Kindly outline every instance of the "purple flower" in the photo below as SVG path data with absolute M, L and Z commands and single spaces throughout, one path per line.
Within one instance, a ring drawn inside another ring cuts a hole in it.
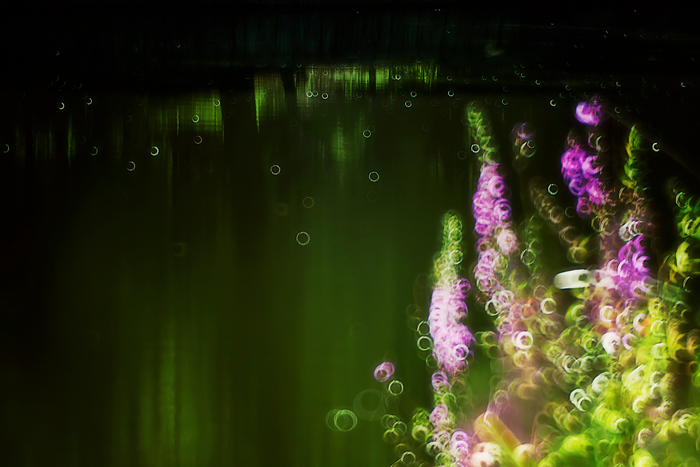
M 586 192 L 586 187 L 585 180 L 579 176 L 575 176 L 570 180 L 569 184 L 569 188 L 572 193 L 573 194 L 580 197 Z
M 495 198 L 500 198 L 503 194 L 505 186 L 502 177 L 498 176 L 494 176 L 488 180 L 486 187 L 490 195 Z
M 584 124 L 591 125 L 598 125 L 601 120 L 601 106 L 594 102 L 593 104 L 582 102 L 577 105 L 576 112 L 575 111 L 577 120 Z
M 635 249 L 636 250 L 642 250 L 642 246 L 641 244 L 643 236 L 642 235 L 638 235 L 631 242 Z
M 595 165 L 597 160 L 596 156 L 592 155 L 590 156 L 586 156 L 583 160 L 581 166 L 581 170 L 584 177 L 589 179 L 593 179 L 600 171 L 600 167 Z
M 573 174 L 579 172 L 583 163 L 586 153 L 577 146 L 572 147 L 563 154 L 561 159 L 562 165 L 562 172 L 565 174 Z
M 494 207 L 494 215 L 497 220 L 502 222 L 506 221 L 510 218 L 511 212 L 511 208 L 508 202 L 504 199 L 499 199 Z
M 492 267 L 486 266 L 482 264 L 477 264 L 474 271 L 474 276 L 477 281 L 481 279 L 486 279 L 494 276 L 494 272 Z
M 447 390 L 451 390 L 451 385 L 449 382 L 447 374 L 443 370 L 439 370 L 434 372 L 432 376 L 432 386 L 436 393 L 441 393 Z
M 470 293 L 471 289 L 471 285 L 469 281 L 465 278 L 459 278 L 454 286 L 454 293 L 458 296 L 463 299 Z M 465 307 L 466 309 L 466 304 Z
M 437 286 L 433 291 L 428 319 L 431 334 L 434 343 L 433 354 L 440 367 L 450 374 L 455 374 L 463 370 L 466 366 L 464 360 L 469 353 L 468 345 L 474 338 L 465 325 L 460 322 L 467 312 L 467 307 L 464 301 L 465 295 L 468 288 L 466 279 L 460 278 L 448 286 Z
M 478 209 L 482 210 L 485 212 L 490 212 L 493 207 L 494 201 L 487 193 L 481 192 L 477 192 L 473 198 L 473 206 L 475 210 Z
M 450 421 L 450 414 L 448 408 L 445 404 L 437 404 L 431 413 L 429 417 L 431 423 L 432 423 L 436 430 L 438 430 L 446 428 Z M 448 437 L 449 440 L 449 434 Z
M 618 258 L 621 262 L 622 261 L 628 258 L 630 253 L 630 248 L 631 250 L 633 243 L 629 242 L 622 246 L 618 252 Z
M 477 219 L 475 226 L 475 230 L 478 234 L 482 236 L 489 236 L 494 229 L 494 224 L 490 220 L 484 219 Z
M 380 382 L 384 382 L 388 380 L 394 373 L 394 365 L 389 362 L 384 362 L 377 366 L 374 372 L 374 376 L 376 380 Z
M 480 253 L 478 259 L 478 265 L 483 266 L 489 268 L 493 268 L 499 259 L 501 255 L 494 249 L 487 249 Z
M 632 261 L 633 261 L 634 267 L 635 272 L 645 274 L 649 272 L 649 268 L 646 266 L 646 262 L 648 259 L 648 257 L 643 255 L 641 250 L 634 253 Z
M 618 277 L 624 279 L 628 278 L 631 275 L 632 271 L 632 266 L 628 260 L 623 260 L 618 264 L 617 273 L 618 273 Z
M 524 123 L 518 127 L 517 133 L 517 137 L 522 140 L 528 140 L 532 137 L 534 133 L 533 134 L 529 127 L 528 123 Z
M 605 195 L 602 183 L 598 180 L 590 180 L 586 185 L 586 190 L 588 194 L 590 201 L 598 205 L 603 204 L 605 200 Z
M 465 462 L 468 457 L 469 453 L 469 446 L 467 440 L 455 439 L 454 434 L 450 443 L 450 452 L 454 458 L 460 461 Z

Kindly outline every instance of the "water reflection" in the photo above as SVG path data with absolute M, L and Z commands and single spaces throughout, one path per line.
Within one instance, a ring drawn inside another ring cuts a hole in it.
M 441 241 L 435 230 L 448 209 L 469 213 L 478 169 L 476 156 L 486 149 L 470 139 L 465 110 L 472 96 L 433 64 L 378 66 L 303 66 L 289 72 L 261 72 L 243 89 L 213 88 L 177 94 L 112 94 L 85 89 L 48 98 L 16 97 L 22 109 L 2 118 L 2 180 L 6 220 L 3 293 L 8 307 L 2 345 L 4 375 L 1 404 L 11 465 L 203 466 L 214 465 L 389 465 L 399 457 L 407 463 L 426 453 L 396 452 L 378 440 L 409 429 L 394 419 L 390 427 L 378 423 L 399 401 L 379 390 L 371 371 L 384 360 L 397 363 L 396 375 L 386 382 L 389 393 L 414 406 L 430 406 L 432 397 L 421 360 L 430 360 L 431 341 L 424 336 L 419 344 L 405 329 L 406 304 L 425 303 L 425 285 L 410 289 L 418 276 L 429 271 Z M 502 95 L 492 101 L 499 129 L 527 120 L 545 121 L 551 137 L 539 139 L 537 154 L 554 154 L 575 103 L 508 95 L 507 110 Z M 526 168 L 552 184 L 560 178 L 558 166 L 539 163 Z M 465 247 L 464 264 L 476 261 L 474 249 Z M 512 184 L 515 194 L 528 188 Z
M 304 67 L 295 74 L 291 88 L 280 73 L 260 73 L 249 90 L 210 90 L 168 95 L 145 94 L 63 93 L 53 106 L 25 102 L 15 121 L 4 120 L 3 182 L 8 223 L 7 243 L 16 254 L 4 263 L 26 272 L 4 291 L 16 314 L 3 333 L 6 375 L 4 419 L 16 424 L 9 453 L 13 465 L 273 465 L 350 465 L 368 457 L 388 462 L 391 453 L 376 444 L 382 429 L 373 422 L 383 413 L 383 401 L 369 379 L 358 378 L 386 350 L 401 345 L 401 311 L 411 299 L 412 278 L 427 267 L 432 250 L 430 225 L 448 205 L 460 205 L 464 197 L 453 198 L 431 166 L 449 166 L 456 180 L 466 169 L 455 157 L 462 134 L 446 121 L 432 138 L 412 131 L 427 116 L 399 113 L 403 100 L 397 83 L 410 83 L 419 93 L 410 95 L 418 108 L 428 108 L 421 98 L 437 75 L 436 67 Z M 417 374 L 403 374 L 391 387 L 418 386 Z M 334 410 L 334 432 L 323 421 Z M 276 450 L 268 450 L 270 436 L 276 437 Z M 29 279 L 30 270 L 40 274 L 39 282 Z

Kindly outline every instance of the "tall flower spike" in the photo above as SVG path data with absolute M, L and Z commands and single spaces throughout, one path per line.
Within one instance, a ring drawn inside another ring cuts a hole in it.
M 433 354 L 440 368 L 444 369 L 450 375 L 454 375 L 463 371 L 466 367 L 466 360 L 470 352 L 469 347 L 474 338 L 468 328 L 461 321 L 467 313 L 467 307 L 465 301 L 465 295 L 470 288 L 468 281 L 459 276 L 458 266 L 462 256 L 460 241 L 462 237 L 462 224 L 455 213 L 447 213 L 443 219 L 444 244 L 440 254 L 435 264 L 436 285 L 432 295 L 428 320 L 433 341 Z

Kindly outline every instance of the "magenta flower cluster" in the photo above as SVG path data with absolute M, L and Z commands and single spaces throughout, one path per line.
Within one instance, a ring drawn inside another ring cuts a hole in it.
M 591 213 L 592 208 L 591 204 L 598 206 L 603 204 L 607 201 L 607 196 L 602 183 L 599 179 L 600 168 L 597 164 L 597 156 L 594 154 L 588 154 L 582 147 L 577 144 L 572 142 L 570 147 L 562 156 L 561 160 L 562 170 L 562 174 L 567 183 L 571 193 L 578 197 L 577 211 L 583 215 L 587 215 Z
M 582 102 L 578 104 L 576 110 L 575 114 L 578 121 L 585 124 L 590 125 L 598 125 L 602 118 L 601 106 L 595 101 L 592 103 Z
M 473 198 L 473 210 L 476 221 L 475 230 L 480 236 L 491 236 L 497 228 L 503 229 L 510 226 L 511 207 L 507 200 L 503 197 L 505 189 L 505 184 L 502 177 L 498 173 L 499 164 L 483 164 L 476 192 Z
M 637 296 L 644 296 L 648 291 L 648 287 L 647 282 L 649 278 L 648 256 L 644 255 L 644 249 L 642 244 L 643 238 L 642 234 L 636 236 L 621 247 L 618 253 L 617 261 L 611 261 L 608 266 L 613 269 L 615 280 L 617 293 L 623 298 L 631 298 Z
M 477 288 L 482 292 L 491 295 L 502 288 L 497 276 L 496 269 L 500 262 L 505 261 L 505 258 L 495 249 L 490 248 L 484 250 L 479 253 L 478 260 L 474 272 Z
M 561 160 L 563 177 L 567 183 L 571 193 L 578 197 L 577 206 L 577 212 L 584 217 L 590 215 L 593 209 L 604 204 L 608 201 L 608 195 L 600 179 L 600 168 L 596 154 L 590 154 L 577 142 L 570 140 L 568 150 L 563 153 Z M 580 102 L 576 110 L 576 116 L 579 121 L 590 126 L 598 125 L 602 119 L 601 106 L 596 101 L 592 103 Z M 603 149 L 598 141 L 603 137 L 596 132 L 592 130 L 589 134 L 589 145 L 599 151 Z M 595 143 L 591 139 L 595 137 Z
M 388 380 L 394 373 L 395 369 L 394 370 L 394 365 L 390 362 L 383 362 L 376 367 L 374 372 L 374 376 L 376 380 L 380 382 L 384 382 Z
M 438 284 L 433 291 L 428 319 L 433 342 L 433 354 L 440 367 L 452 376 L 466 369 L 466 359 L 470 353 L 469 344 L 475 339 L 470 331 L 461 321 L 466 316 L 467 310 L 465 299 L 466 293 L 470 288 L 466 279 L 460 278 L 449 286 Z
M 481 170 L 476 192 L 473 198 L 473 212 L 476 220 L 475 231 L 482 237 L 477 241 L 478 259 L 474 272 L 477 287 L 481 292 L 490 296 L 502 288 L 498 278 L 497 271 L 508 264 L 507 257 L 517 249 L 518 245 L 516 234 L 510 229 L 511 221 L 511 208 L 508 200 L 504 197 L 505 187 L 503 179 L 498 172 L 499 165 L 495 163 L 484 163 Z
M 454 430 L 455 418 L 445 404 L 437 404 L 429 417 L 430 421 L 434 428 L 434 432 L 431 444 L 441 452 L 447 454 L 447 458 L 453 461 L 452 465 L 463 467 L 470 465 L 468 461 L 470 453 L 470 437 L 464 430 Z

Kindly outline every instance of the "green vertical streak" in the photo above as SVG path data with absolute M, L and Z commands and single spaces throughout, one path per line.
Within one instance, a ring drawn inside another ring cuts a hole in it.
M 171 361 L 176 373 L 170 375 L 164 367 L 162 376 L 164 393 L 163 414 L 168 423 L 173 419 L 174 443 L 172 447 L 177 454 L 174 465 L 220 465 L 221 454 L 216 452 L 217 442 L 222 436 L 219 431 L 221 427 L 214 403 L 219 381 L 213 370 L 216 359 L 214 331 L 218 297 L 213 288 L 218 276 L 219 262 L 225 254 L 226 243 L 231 241 L 230 219 L 216 201 L 221 193 L 219 182 L 224 177 L 212 171 L 205 171 L 200 174 L 203 186 L 199 189 L 193 202 L 215 202 L 202 207 L 201 218 L 205 224 L 192 226 L 192 242 L 199 246 L 198 254 L 191 257 L 191 303 L 181 309 L 181 317 L 177 324 L 177 352 L 171 355 L 164 349 L 164 365 L 169 366 Z M 214 101 L 220 97 L 217 93 L 203 93 L 196 98 L 193 112 L 199 116 L 199 122 L 193 125 L 207 133 L 205 143 L 210 155 L 208 160 L 217 168 L 217 159 L 223 155 L 223 124 L 220 106 L 215 106 Z M 258 126 L 265 121 L 272 94 L 266 90 L 267 84 L 255 79 L 256 119 Z M 177 403 L 176 413 L 173 417 L 165 410 Z M 170 395 L 166 390 L 171 380 L 176 388 Z
M 178 377 L 177 381 L 179 397 L 178 414 L 178 459 L 182 466 L 198 465 L 197 452 L 197 432 L 199 428 L 197 418 L 198 404 L 192 388 L 201 383 L 198 379 L 195 371 L 196 365 L 193 342 L 196 341 L 195 326 L 191 319 L 186 319 L 183 323 L 183 331 L 179 343 L 181 347 L 178 359 Z M 192 306 L 183 312 L 190 314 L 195 312 L 196 306 Z
M 139 446 L 131 440 L 138 437 L 140 429 L 138 417 L 139 404 L 139 376 L 144 370 L 139 367 L 140 350 L 138 345 L 139 341 L 130 328 L 129 318 L 131 307 L 133 289 L 128 271 L 128 259 L 125 254 L 115 267 L 122 272 L 116 283 L 118 290 L 119 316 L 124 318 L 120 320 L 115 334 L 117 337 L 128 336 L 128 339 L 116 339 L 117 347 L 115 351 L 115 365 L 113 393 L 111 442 L 110 453 L 112 467 L 120 467 L 127 465 L 142 466 L 136 460 L 140 457 Z
M 168 303 L 166 315 L 160 323 L 161 331 L 159 343 L 158 394 L 159 436 L 162 441 L 164 462 L 168 467 L 181 465 L 182 459 L 179 449 L 180 445 L 180 400 L 181 396 L 179 384 L 181 365 L 180 357 L 181 339 L 179 330 L 183 327 L 179 317 L 178 304 L 171 299 L 178 294 L 171 290 L 175 280 L 171 254 L 166 261 L 168 278 Z M 181 123 L 186 128 L 207 128 L 211 123 L 211 118 L 206 111 L 206 105 L 200 106 L 198 100 L 185 96 L 175 100 L 174 106 L 167 106 L 159 112 L 158 134 L 162 137 L 152 143 L 159 146 L 160 152 L 158 156 L 159 166 L 164 168 L 164 182 L 167 193 L 164 200 L 166 217 L 164 240 L 170 249 L 174 242 L 181 239 L 173 239 L 173 224 L 174 158 L 179 144 L 171 145 L 171 135 L 174 129 L 178 136 Z M 196 124 L 192 122 L 192 118 L 196 113 L 200 119 Z M 181 117 L 185 119 L 182 123 Z
M 256 115 L 256 121 L 257 131 L 260 132 L 260 108 L 264 97 L 262 91 L 259 80 L 256 78 L 254 84 L 255 105 Z
M 323 462 L 322 456 L 323 448 L 323 438 L 324 440 L 323 426 L 320 422 L 314 425 L 314 429 L 309 437 L 311 441 L 308 454 L 310 457 L 308 460 L 308 467 L 320 467 Z
M 220 134 L 221 140 L 219 141 L 223 142 L 224 138 L 223 127 L 223 119 L 221 103 L 218 107 L 214 105 L 214 101 L 218 100 L 220 104 L 220 95 L 218 91 L 214 91 L 209 98 L 209 106 L 211 110 L 214 131 Z
M 352 99 L 356 91 L 362 91 L 368 89 L 369 79 L 369 70 L 361 67 L 345 67 L 340 69 L 339 73 L 335 73 L 335 80 L 342 86 L 346 99 Z
M 360 77 L 360 86 L 363 91 L 369 91 L 370 72 L 368 68 L 360 68 L 361 72 Z
M 377 94 L 385 91 L 391 79 L 391 73 L 389 67 L 381 67 L 376 70 L 376 84 Z
M 433 81 L 437 81 L 437 76 L 439 69 L 437 65 L 433 64 L 429 64 L 425 65 L 421 65 L 421 71 L 423 75 L 423 81 L 427 86 L 429 90 L 431 90 Z
M 266 73 L 257 75 L 254 80 L 255 86 L 256 121 L 258 126 L 258 131 L 260 131 L 260 121 L 264 122 L 270 118 L 275 118 L 286 113 L 286 98 L 282 79 L 280 73 Z M 297 101 L 302 102 L 309 101 L 304 91 L 300 94 L 301 88 L 297 88 Z M 312 81 L 307 79 L 306 86 L 309 90 L 313 90 L 315 85 Z M 317 87 L 314 89 L 319 92 Z M 320 94 L 318 99 L 321 99 Z
M 170 466 L 178 465 L 176 458 L 175 413 L 175 375 L 176 371 L 175 362 L 175 326 L 173 317 L 169 317 L 165 325 L 165 330 L 161 346 L 162 354 L 160 365 L 160 422 L 160 437 L 162 441 L 164 455 L 165 465 Z
M 211 91 L 194 96 L 191 104 L 190 119 L 196 114 L 200 119 L 196 122 L 190 121 L 190 124 L 200 131 L 204 132 L 215 131 L 220 131 L 222 124 L 221 107 L 214 105 L 215 100 L 220 100 L 218 91 Z
M 355 69 L 353 69 L 347 74 L 348 78 L 345 83 L 345 89 L 347 99 L 352 99 L 354 94 L 354 89 L 357 87 L 358 77 Z
M 141 355 L 142 359 L 141 370 L 139 378 L 141 382 L 139 392 L 139 407 L 138 411 L 139 423 L 138 450 L 140 457 L 148 466 L 162 465 L 159 451 L 161 446 L 155 432 L 155 425 L 156 423 L 154 411 L 155 404 L 154 397 L 153 377 L 154 371 L 153 351 L 149 348 Z
M 167 240 L 171 245 L 174 240 L 172 237 L 173 203 L 173 175 L 174 155 L 172 150 L 169 147 L 165 154 L 166 160 L 166 178 L 167 200 L 167 210 L 168 220 L 167 224 L 168 228 L 167 235 Z
M 240 444 L 242 447 L 241 459 L 242 459 L 241 465 L 261 465 L 259 460 L 260 456 L 259 450 L 252 446 L 257 440 L 253 437 L 260 432 L 259 422 L 260 418 L 256 413 L 256 409 L 261 407 L 260 395 L 263 390 L 259 381 L 258 377 L 255 377 L 252 382 L 249 402 L 246 413 L 246 426 L 243 430 L 245 434 Z
M 364 92 L 369 92 L 370 72 L 368 68 L 360 68 L 361 74 L 360 72 L 359 81 L 360 89 Z
M 182 399 L 182 405 L 187 408 L 189 415 L 189 421 L 186 426 L 188 443 L 186 452 L 187 458 L 183 460 L 184 464 L 189 465 L 198 464 L 207 465 L 208 457 L 208 427 L 212 422 L 208 408 L 209 396 L 207 390 L 212 386 L 206 370 L 210 364 L 206 350 L 208 343 L 207 333 L 202 332 L 203 321 L 207 319 L 208 310 L 201 301 L 203 292 L 200 280 L 202 273 L 200 268 L 195 267 L 196 272 L 195 277 L 194 304 L 191 311 L 193 316 L 197 316 L 196 321 L 188 331 L 191 335 L 190 347 L 189 347 L 192 358 L 188 366 L 188 370 L 191 376 L 188 381 L 187 390 Z
M 346 157 L 345 144 L 343 132 L 343 123 L 339 118 L 333 131 L 334 131 L 332 138 L 332 157 L 338 162 L 339 174 L 339 182 L 341 185 L 344 183 L 346 175 Z
M 230 371 L 224 371 L 221 377 L 223 378 L 222 387 L 222 400 L 223 406 L 221 409 L 223 413 L 223 421 L 219 439 L 221 442 L 220 446 L 222 447 L 222 465 L 229 465 L 233 460 L 233 454 L 232 443 L 227 442 L 231 437 L 232 429 L 233 431 L 231 400 L 231 396 L 233 390 L 231 380 Z
M 338 118 L 333 136 L 333 156 L 337 162 L 345 162 L 345 140 L 343 134 L 343 122 Z
M 43 128 L 35 130 L 34 143 L 34 147 L 37 159 L 40 159 L 47 163 L 51 154 L 51 143 L 52 141 L 51 136 L 51 131 L 50 127 L 46 129 Z
M 223 117 L 220 92 L 215 91 L 211 97 L 210 104 L 212 107 L 214 115 L 215 129 L 216 131 L 220 131 L 221 135 L 221 141 L 223 144 L 224 138 L 224 132 Z M 214 100 L 218 100 L 219 104 L 218 107 L 214 105 Z

